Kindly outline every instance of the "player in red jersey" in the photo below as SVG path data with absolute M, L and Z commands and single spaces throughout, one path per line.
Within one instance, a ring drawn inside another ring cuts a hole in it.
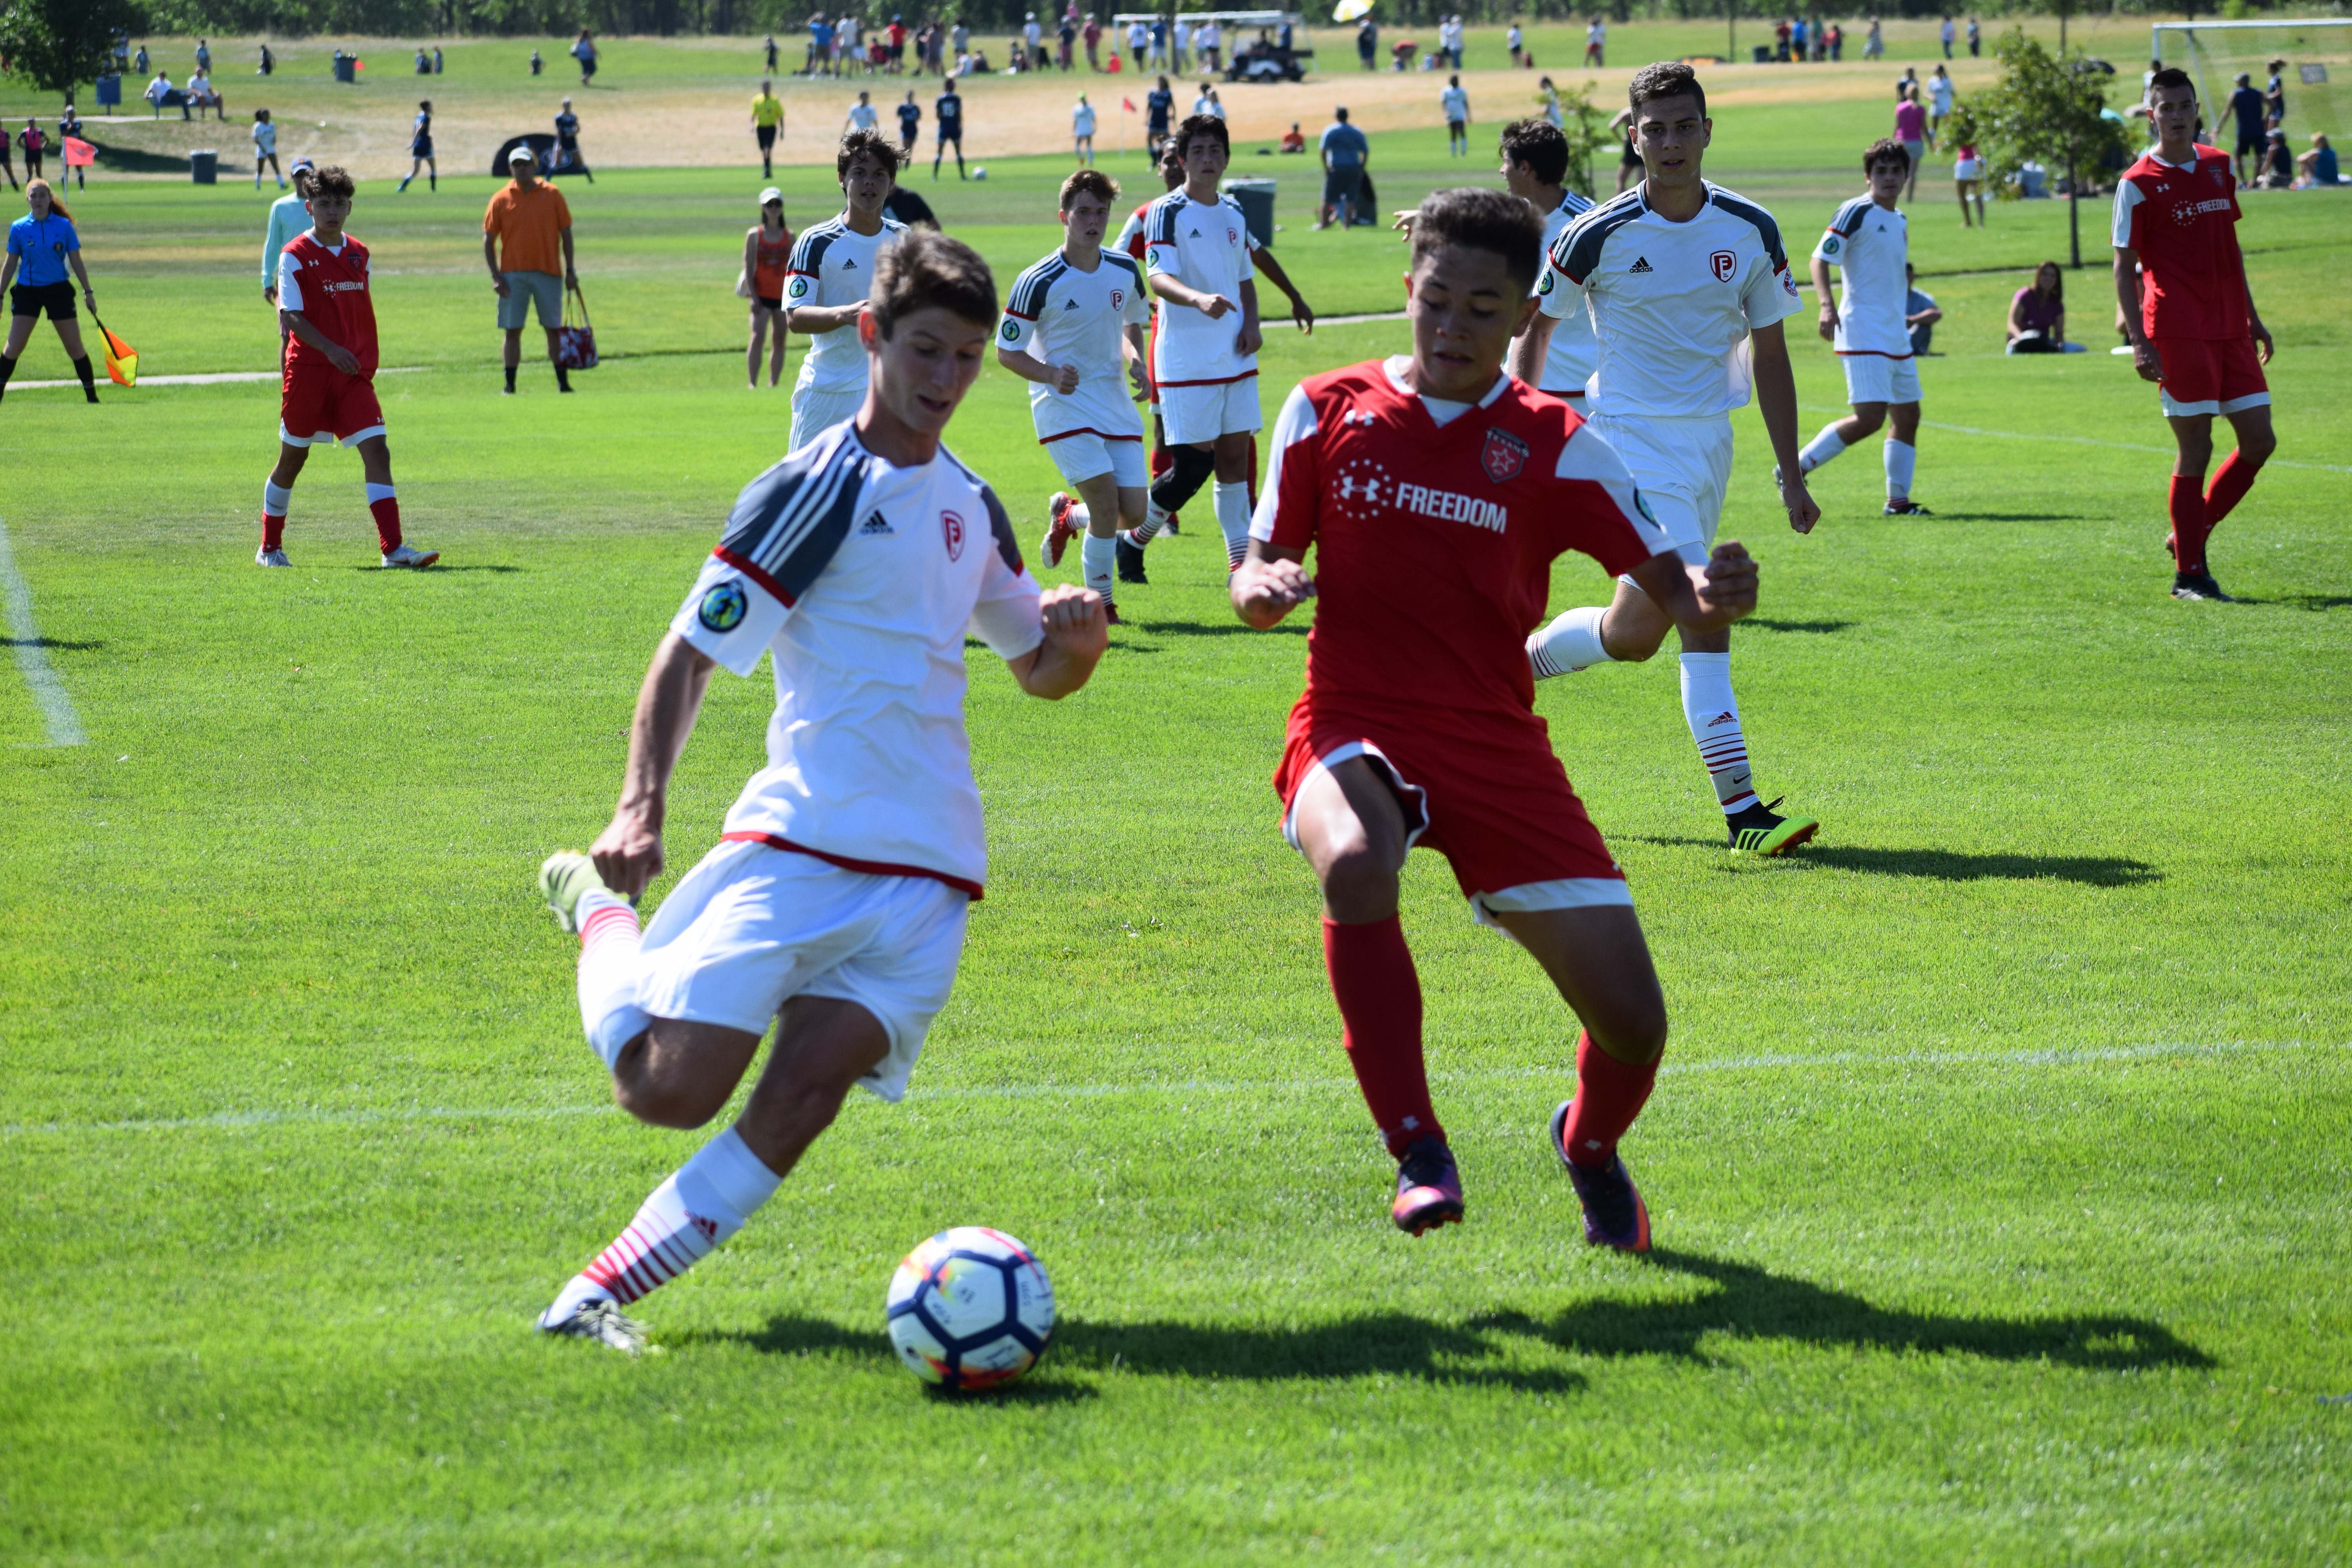
M 355 194 L 354 181 L 344 169 L 331 165 L 315 171 L 307 205 L 313 227 L 289 243 L 279 257 L 277 290 L 281 322 L 289 333 L 282 368 L 280 455 L 265 488 L 261 545 L 255 559 L 259 566 L 289 566 L 281 543 L 291 489 L 313 445 L 340 443 L 358 447 L 384 567 L 427 567 L 438 559 L 438 552 L 421 552 L 404 542 L 382 412 L 372 384 L 379 360 L 368 250 L 343 230 Z
M 1756 565 L 1736 541 L 1717 545 L 1705 567 L 1687 567 L 1638 495 L 1622 462 L 1568 404 L 1501 374 L 1513 337 L 1528 324 L 1541 254 L 1541 219 L 1527 203 L 1496 190 L 1435 192 L 1416 213 L 1408 287 L 1412 354 L 1314 375 L 1292 392 L 1275 425 L 1270 470 L 1230 596 L 1245 624 L 1268 628 L 1309 597 L 1321 601 L 1309 640 L 1307 689 L 1294 707 L 1276 785 L 1286 805 L 1285 835 L 1307 858 L 1323 889 L 1325 954 L 1352 1068 L 1399 1170 L 1391 1218 L 1411 1234 L 1462 1217 L 1461 1181 L 1430 1100 L 1423 1058 L 1419 981 L 1398 920 L 1398 874 L 1416 842 L 1446 855 L 1476 921 L 1504 930 L 1538 959 L 1581 1022 L 1576 1095 L 1553 1113 L 1549 1139 L 1579 1193 L 1590 1243 L 1647 1250 L 1649 1219 L 1616 1148 L 1649 1095 L 1667 1034 L 1664 1000 L 1623 877 L 1574 793 L 1537 714 L 1524 637 L 1543 620 L 1553 559 L 1574 549 L 1632 578 L 1682 627 L 1717 631 L 1755 607 Z M 1300 564 L 1310 543 L 1318 554 L 1313 577 Z
M 2117 186 L 2114 220 L 2116 288 L 2138 374 L 2159 384 L 2161 404 L 2178 443 L 2168 501 L 2176 599 L 2230 601 L 2210 574 L 2206 556 L 2207 537 L 2245 495 L 2276 447 L 2264 371 L 2275 346 L 2252 301 L 2233 226 L 2241 217 L 2229 154 L 2196 141 L 2199 109 L 2194 85 L 2186 71 L 2172 68 L 2153 74 L 2147 97 L 2158 143 L 2126 170 Z M 2230 419 L 2239 443 L 2206 489 L 2203 480 L 2212 455 L 2211 421 L 2216 414 Z

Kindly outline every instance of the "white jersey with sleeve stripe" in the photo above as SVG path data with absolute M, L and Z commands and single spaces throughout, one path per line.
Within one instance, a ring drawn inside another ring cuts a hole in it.
M 866 237 L 851 228 L 845 216 L 840 215 L 805 228 L 795 241 L 788 261 L 784 304 L 836 307 L 865 300 L 869 296 L 875 261 L 880 248 L 904 232 L 905 226 L 885 216 L 878 234 Z M 866 384 L 866 357 L 853 321 L 829 331 L 814 334 L 797 384 L 825 392 L 862 389 Z
M 933 877 L 979 897 L 986 873 L 984 830 L 964 721 L 967 634 L 1010 660 L 1042 644 L 1038 585 L 1025 571 L 1007 517 L 991 489 L 942 447 L 928 464 L 900 468 L 868 452 L 847 422 L 833 427 L 751 481 L 739 496 L 723 535 L 670 626 L 671 632 L 738 675 L 750 676 L 764 654 L 772 656 L 777 704 L 767 731 L 767 766 L 751 777 L 727 816 L 726 836 L 811 854 L 854 870 Z
M 1765 209 L 1707 182 L 1706 201 L 1694 218 L 1677 224 L 1656 215 L 1646 204 L 1646 183 L 1577 218 L 1553 245 L 1552 264 L 1570 289 L 1556 288 L 1541 307 L 1549 316 L 1562 317 L 1580 293 L 1591 315 L 1598 353 L 1592 388 L 1596 409 L 1618 416 L 1704 417 L 1727 414 L 1750 401 L 1753 372 L 1744 345 L 1750 331 L 1780 321 L 1801 303 L 1776 223 Z
M 1126 387 L 1123 327 L 1149 324 L 1151 310 L 1140 268 L 1129 255 L 1105 248 L 1093 272 L 1081 271 L 1058 248 L 1023 272 L 1011 289 L 996 340 L 1001 348 L 1025 353 L 1048 364 L 1076 364 L 1080 376 L 1076 389 L 1066 395 L 1048 384 L 1028 384 L 1034 426 L 1041 443 L 1085 432 L 1106 437 L 1141 439 L 1142 419 Z
M 1161 387 L 1227 384 L 1257 374 L 1256 356 L 1239 354 L 1235 343 L 1242 325 L 1240 284 L 1255 277 L 1245 221 L 1239 205 L 1229 195 L 1209 204 L 1196 202 L 1181 187 L 1152 203 L 1145 223 L 1147 274 L 1166 274 L 1193 289 L 1227 298 L 1236 308 L 1213 321 L 1197 309 L 1172 307 L 1163 310 L 1154 345 L 1153 380 Z
M 1590 312 L 1577 299 L 1574 308 L 1558 318 L 1550 337 L 1538 389 L 1562 395 L 1585 394 L 1595 368 L 1597 352 Z M 1573 191 L 1564 191 L 1561 202 L 1544 219 L 1544 244 L 1547 259 L 1559 237 L 1577 217 L 1593 209 L 1596 203 Z M 1541 300 L 1551 291 L 1569 288 L 1547 261 L 1537 286 L 1537 297 Z
M 1905 308 L 1907 298 L 1907 221 L 1901 210 L 1881 207 L 1867 195 L 1848 200 L 1839 209 L 1811 255 L 1841 268 L 1839 319 L 1832 342 L 1840 355 L 1869 354 L 1901 360 L 1913 357 Z

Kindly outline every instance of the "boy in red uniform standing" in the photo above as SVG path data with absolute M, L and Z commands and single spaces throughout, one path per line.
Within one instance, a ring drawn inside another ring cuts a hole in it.
M 2168 503 L 2177 599 L 2230 601 L 2210 574 L 2206 557 L 2207 538 L 2252 486 L 2260 468 L 2275 449 L 2264 371 L 2275 346 L 2252 300 L 2233 226 L 2241 217 L 2229 154 L 2195 141 L 2199 110 L 2194 85 L 2184 69 L 2156 71 L 2147 93 L 2158 143 L 2125 172 L 2116 190 L 2113 236 L 2116 292 L 2139 375 L 2159 384 L 2161 404 L 2178 443 Z M 2211 421 L 2216 414 L 2229 418 L 2239 442 L 2207 489 L 2204 479 L 2212 453 Z
M 288 244 L 278 260 L 277 304 L 289 335 L 282 369 L 280 456 L 265 487 L 259 566 L 288 567 L 282 539 L 291 489 L 312 446 L 337 442 L 358 447 L 384 567 L 432 566 L 439 553 L 418 551 L 404 542 L 390 468 L 383 417 L 372 385 L 379 361 L 366 247 L 343 231 L 356 189 L 351 174 L 337 165 L 316 170 L 307 205 L 313 226 Z
M 1244 623 L 1265 629 L 1310 597 L 1321 601 L 1309 642 L 1307 689 L 1294 708 L 1276 786 L 1286 804 L 1285 836 L 1307 857 L 1323 889 L 1325 953 L 1351 1065 L 1399 1171 L 1391 1219 L 1412 1235 L 1463 1217 L 1461 1180 L 1431 1103 L 1423 1065 L 1419 982 L 1398 919 L 1398 876 L 1415 843 L 1446 855 L 1475 920 L 1510 934 L 1542 965 L 1580 1020 L 1576 1094 L 1553 1113 L 1548 1138 L 1579 1193 L 1589 1243 L 1646 1251 L 1650 1222 L 1616 1146 L 1647 1099 L 1666 1038 L 1665 1006 L 1624 879 L 1571 788 L 1534 707 L 1524 637 L 1543 620 L 1553 559 L 1573 549 L 1634 580 L 1678 624 L 1696 631 L 1723 628 L 1756 605 L 1756 565 L 1736 541 L 1717 545 L 1705 567 L 1685 566 L 1612 451 L 1566 403 L 1503 374 L 1504 357 L 1534 309 L 1542 219 L 1527 203 L 1499 191 L 1435 192 L 1414 216 L 1408 289 L 1413 353 L 1308 377 L 1288 397 L 1274 428 L 1272 462 L 1230 597 Z M 1318 552 L 1314 577 L 1300 564 L 1310 543 Z

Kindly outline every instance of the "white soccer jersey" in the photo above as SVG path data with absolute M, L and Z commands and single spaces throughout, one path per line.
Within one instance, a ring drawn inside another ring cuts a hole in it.
M 1832 346 L 1840 355 L 1872 354 L 1901 359 L 1913 357 L 1905 311 L 1906 300 L 1907 223 L 1902 211 L 1879 206 L 1868 195 L 1853 198 L 1840 207 L 1811 256 L 1841 268 L 1839 318 Z
M 1454 86 L 1450 86 L 1441 91 L 1441 106 L 1444 116 L 1450 122 L 1461 122 L 1468 120 L 1468 98 L 1465 90 Z
M 877 110 L 869 103 L 860 103 L 852 106 L 848 112 L 848 121 L 855 130 L 870 131 L 876 129 L 878 120 Z
M 1090 104 L 1080 104 L 1073 110 L 1073 134 L 1075 138 L 1092 137 L 1096 132 L 1096 111 Z
M 1591 313 L 1597 346 L 1597 367 L 1591 386 L 1596 407 L 1614 416 L 1700 417 L 1721 415 L 1749 402 L 1753 376 L 1744 343 L 1750 331 L 1778 322 L 1801 304 L 1775 221 L 1765 209 L 1707 182 L 1706 203 L 1693 219 L 1676 224 L 1655 215 L 1646 205 L 1644 184 L 1575 219 L 1552 247 L 1550 266 L 1568 287 L 1555 286 L 1541 306 L 1547 314 L 1563 318 L 1580 295 Z
M 797 238 L 789 258 L 785 305 L 842 306 L 868 298 L 875 260 L 881 247 L 904 232 L 904 226 L 885 215 L 879 233 L 867 237 L 850 228 L 844 215 L 810 226 Z M 866 357 L 854 321 L 813 337 L 797 384 L 829 392 L 863 388 L 866 380 Z
M 1092 273 L 1078 270 L 1058 248 L 1021 274 L 1011 289 L 998 335 L 1000 347 L 1024 352 L 1051 365 L 1076 364 L 1080 374 L 1076 389 L 1066 395 L 1046 384 L 1029 383 L 1033 420 L 1041 443 L 1086 432 L 1108 438 L 1141 438 L 1143 428 L 1139 413 L 1127 391 L 1124 371 L 1123 326 L 1148 324 L 1151 315 L 1141 269 L 1129 255 L 1105 249 Z
M 1148 205 L 1132 214 L 1118 231 L 1114 238 L 1105 243 L 1104 249 L 1108 251 L 1115 250 L 1131 257 L 1139 253 L 1135 241 L 1142 230 L 1145 216 L 1149 210 Z
M 965 637 L 975 636 L 1003 658 L 1018 658 L 1042 643 L 1038 586 L 1024 567 L 1009 521 L 990 488 L 942 447 L 929 463 L 902 469 L 866 451 L 851 425 L 836 426 L 747 485 L 670 630 L 737 675 L 748 676 L 771 654 L 778 703 L 767 731 L 767 766 L 752 776 L 726 816 L 725 837 L 799 850 L 859 871 L 932 876 L 979 896 L 987 871 L 983 823 L 964 723 Z
M 253 125 L 251 134 L 258 156 L 274 155 L 277 150 L 278 126 L 273 122 L 257 122 Z
M 1585 394 L 1596 363 L 1596 349 L 1590 312 L 1587 309 L 1574 308 L 1557 319 L 1549 342 L 1538 389 L 1557 394 Z M 1596 205 L 1592 201 L 1572 191 L 1565 191 L 1560 204 L 1544 219 L 1544 242 L 1547 258 L 1559 235 L 1578 217 Z M 1538 299 L 1564 286 L 1548 262 L 1536 288 Z
M 1146 273 L 1168 275 L 1193 289 L 1227 298 L 1237 309 L 1215 320 L 1192 308 L 1163 310 L 1154 345 L 1153 376 L 1161 387 L 1226 384 L 1257 374 L 1255 356 L 1240 354 L 1235 344 L 1242 325 L 1240 284 L 1255 277 L 1245 221 L 1238 204 L 1227 195 L 1212 204 L 1197 203 L 1181 187 L 1152 203 L 1146 222 Z

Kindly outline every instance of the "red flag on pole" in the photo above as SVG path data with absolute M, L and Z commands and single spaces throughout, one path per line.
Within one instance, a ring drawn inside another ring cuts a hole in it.
M 1122 110 L 1130 112 L 1136 111 L 1136 107 L 1130 99 L 1122 98 Z

